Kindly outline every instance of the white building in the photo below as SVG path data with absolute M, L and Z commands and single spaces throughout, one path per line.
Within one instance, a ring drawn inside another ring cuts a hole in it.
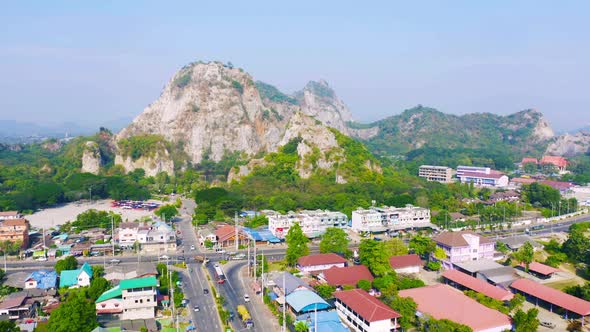
M 271 233 L 278 238 L 284 239 L 289 230 L 295 222 L 299 224 L 304 234 L 310 238 L 315 238 L 320 236 L 325 233 L 326 229 L 330 227 L 342 227 L 346 226 L 348 220 L 346 215 L 340 212 L 336 212 L 319 210 L 312 211 L 308 210 L 304 210 L 297 213 L 291 211 L 284 215 L 278 213 L 273 211 L 268 211 L 265 213 L 269 221 L 269 225 L 268 227 Z
M 434 181 L 444 183 L 452 183 L 453 169 L 449 167 L 442 166 L 423 165 L 419 167 L 419 177 L 425 178 L 428 181 Z
M 471 183 L 477 186 L 505 187 L 507 187 L 509 183 L 509 179 L 506 175 L 499 171 L 493 170 L 488 167 L 462 166 L 458 166 L 456 174 L 461 183 Z
M 151 277 L 122 280 L 119 285 L 103 293 L 96 301 L 96 308 L 97 314 L 120 315 L 120 320 L 151 319 L 155 318 L 155 309 L 157 305 L 157 280 L 155 276 L 149 276 Z
M 397 331 L 400 327 L 397 320 L 401 315 L 365 291 L 360 289 L 352 289 L 354 290 L 341 291 L 334 293 L 336 310 L 339 316 L 353 331 L 362 332 L 384 332 Z
M 321 271 L 329 269 L 333 267 L 345 267 L 347 262 L 346 259 L 334 253 L 325 253 L 323 254 L 314 254 L 300 257 L 298 260 L 297 266 L 301 272 L 307 273 L 317 271 Z
M 430 216 L 430 210 L 425 208 L 417 207 L 411 205 L 407 205 L 403 208 L 389 207 L 372 207 L 369 209 L 358 209 L 352 212 L 352 229 L 357 232 L 383 232 L 387 231 L 407 229 L 415 227 L 432 227 Z
M 137 241 L 139 242 L 140 246 L 142 252 L 158 254 L 163 253 L 172 252 L 176 251 L 177 244 L 176 243 L 176 236 L 173 230 L 167 230 L 167 231 L 152 229 L 142 229 L 138 231 L 138 236 Z
M 0 221 L 9 220 L 20 219 L 24 216 L 17 211 L 1 211 L 0 214 Z
M 132 222 L 124 222 L 120 224 L 118 231 L 118 239 L 120 247 L 125 247 L 132 248 L 135 243 L 138 239 L 139 224 Z

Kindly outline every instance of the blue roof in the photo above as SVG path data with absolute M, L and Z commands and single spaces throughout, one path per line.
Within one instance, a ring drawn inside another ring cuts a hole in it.
M 263 229 L 255 230 L 250 228 L 244 227 L 242 227 L 242 229 L 252 240 L 260 242 L 267 242 L 276 243 L 281 242 L 281 240 L 275 236 L 267 229 Z
M 25 280 L 34 279 L 37 283 L 37 288 L 41 289 L 45 289 L 56 288 L 57 284 L 57 273 L 54 271 L 43 270 L 39 270 L 31 273 Z
M 313 291 L 305 290 L 299 290 L 287 295 L 286 300 L 287 304 L 292 307 L 295 312 L 300 313 L 304 313 L 316 310 L 321 310 L 325 309 L 330 308 L 330 305 L 323 299 Z
M 343 324 L 338 315 L 336 311 L 332 310 L 330 311 L 318 311 L 317 313 L 309 312 L 305 314 L 297 316 L 296 321 L 305 321 L 310 328 L 309 332 L 314 332 L 315 320 L 317 316 L 317 331 L 328 332 L 349 332 L 350 330 Z

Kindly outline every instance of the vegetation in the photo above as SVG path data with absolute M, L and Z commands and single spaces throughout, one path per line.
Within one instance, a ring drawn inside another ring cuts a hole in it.
M 10 321 L 6 320 L 8 321 L 0 321 L 0 331 L 7 332 L 19 332 L 22 330 L 16 325 L 15 321 Z
M 119 150 L 124 157 L 130 156 L 132 160 L 136 160 L 142 157 L 154 157 L 159 152 L 165 149 L 170 150 L 169 144 L 162 135 L 145 134 L 147 135 L 137 135 L 127 138 L 119 140 L 118 143 Z
M 173 82 L 173 85 L 177 87 L 178 88 L 182 88 L 186 86 L 191 82 L 192 70 L 190 69 L 185 69 L 181 74 L 177 76 Z
M 233 88 L 237 90 L 240 94 L 243 94 L 244 89 L 243 85 L 239 82 L 233 79 L 231 83 Z
M 432 318 L 428 318 L 424 323 L 421 329 L 421 331 L 427 332 L 431 331 L 450 332 L 470 332 L 474 331 L 469 327 L 446 319 L 437 320 Z
M 309 254 L 309 248 L 307 244 L 310 240 L 305 236 L 298 223 L 296 223 L 292 226 L 291 226 L 285 238 L 287 246 L 285 258 L 289 266 L 294 266 L 298 259 L 299 258 Z
M 175 205 L 169 204 L 160 207 L 155 211 L 154 212 L 157 216 L 161 218 L 165 221 L 173 219 L 175 216 L 179 215 L 179 213 L 178 209 Z
M 264 215 L 259 215 L 251 218 L 247 218 L 245 222 L 244 221 L 243 226 L 250 228 L 255 229 L 262 226 L 268 225 L 268 218 Z
M 513 256 L 519 262 L 525 264 L 525 269 L 528 273 L 529 265 L 533 262 L 534 254 L 534 249 L 532 245 L 527 241 L 524 245 L 519 248 L 517 252 L 515 252 Z
M 273 102 L 280 103 L 286 103 L 294 105 L 298 104 L 296 99 L 285 94 L 281 92 L 275 87 L 269 84 L 260 81 L 256 81 L 255 84 L 258 91 L 262 98 L 266 98 Z
M 412 238 L 409 243 L 409 247 L 413 250 L 413 252 L 420 256 L 428 258 L 429 255 L 435 251 L 436 246 L 434 241 L 428 237 L 419 235 Z
M 84 296 L 84 292 L 77 292 L 72 295 L 68 296 L 66 301 L 62 302 L 60 306 L 52 312 L 48 326 L 48 330 L 56 332 L 69 332 L 73 331 L 88 332 L 92 331 L 98 325 L 94 303 L 90 301 Z
M 111 211 L 99 211 L 94 209 L 90 209 L 86 211 L 79 214 L 73 222 L 69 222 L 61 226 L 61 230 L 65 232 L 73 231 L 76 232 L 92 228 L 103 228 L 110 231 L 113 223 L 116 228 L 121 222 L 121 215 L 115 213 Z
M 367 266 L 372 273 L 376 276 L 384 276 L 389 273 L 393 271 L 389 263 L 389 255 L 385 247 L 385 243 L 381 241 L 377 241 L 372 239 L 365 239 L 361 241 L 359 248 L 359 257 L 361 264 Z
M 350 256 L 350 250 L 348 249 L 349 241 L 348 237 L 345 231 L 341 228 L 329 227 L 326 231 L 322 236 L 319 247 L 321 253 L 335 253 L 340 254 L 346 256 Z
M 327 284 L 317 284 L 317 285 L 313 287 L 317 294 L 326 300 L 333 298 L 333 293 L 335 292 L 336 288 Z
M 77 269 L 78 265 L 78 263 L 77 259 L 73 256 L 69 256 L 65 258 L 57 261 L 55 265 L 55 270 L 59 276 L 60 273 L 61 275 L 61 271 L 68 270 L 73 270 Z
M 525 312 L 519 309 L 514 315 L 513 318 L 514 332 L 523 332 L 536 331 L 539 325 L 539 321 L 537 317 L 538 313 L 538 308 L 532 308 Z

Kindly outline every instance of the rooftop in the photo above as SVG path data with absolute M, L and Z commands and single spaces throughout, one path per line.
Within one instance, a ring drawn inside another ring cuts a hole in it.
M 451 247 L 464 247 L 470 245 L 465 238 L 465 236 L 474 236 L 479 238 L 480 244 L 489 243 L 494 243 L 494 240 L 484 237 L 471 231 L 462 231 L 458 232 L 445 232 L 441 233 L 433 238 L 434 241 L 441 244 Z
M 329 308 L 330 306 L 327 302 L 314 292 L 309 290 L 299 290 L 292 293 L 286 296 L 286 300 L 287 304 L 292 307 L 295 312 L 299 313 L 303 313 L 316 310 L 321 310 Z
M 418 266 L 422 266 L 423 264 L 422 260 L 420 258 L 417 254 L 407 254 L 409 255 L 394 256 L 390 257 L 389 261 L 392 268 L 395 269 L 407 267 Z
M 299 278 L 294 276 L 290 273 L 285 271 L 277 277 L 273 279 L 275 285 L 282 289 L 283 287 L 283 275 L 284 277 L 285 285 L 285 289 L 284 291 L 287 295 L 299 288 L 302 287 L 309 289 L 311 289 L 308 283 Z
M 342 286 L 347 285 L 356 286 L 359 280 L 367 280 L 372 282 L 374 278 L 373 276 L 367 267 L 363 265 L 357 265 L 353 266 L 343 267 L 341 268 L 337 267 L 333 267 L 327 270 L 323 270 L 323 275 L 328 284 L 335 286 Z
M 9 219 L 2 221 L 1 225 L 4 226 L 26 226 L 28 225 L 28 221 L 26 219 L 22 218 L 18 219 Z
M 55 271 L 41 270 L 32 272 L 28 277 L 27 277 L 25 281 L 31 279 L 37 281 L 37 287 L 35 288 L 44 289 L 55 288 L 57 284 L 57 274 Z
M 478 292 L 487 296 L 494 299 L 502 301 L 507 301 L 513 298 L 513 294 L 508 291 L 492 285 L 482 280 L 463 273 L 456 270 L 447 270 L 441 275 L 445 278 L 472 290 Z
M 505 174 L 498 172 L 491 172 L 488 174 L 476 172 L 461 172 L 463 173 L 457 175 L 457 177 L 469 177 L 473 178 L 494 179 L 499 179 L 504 176 L 505 176 Z
M 360 289 L 355 289 L 351 290 L 334 292 L 334 297 L 339 300 L 363 318 L 369 322 L 373 322 L 392 319 L 401 317 L 401 315 L 374 297 L 370 295 L 365 291 Z
M 530 236 L 526 235 L 516 235 L 510 237 L 498 239 L 498 241 L 503 243 L 507 245 L 510 249 L 515 250 L 516 250 L 521 247 L 524 243 L 528 242 L 535 248 L 541 248 L 542 246 L 531 238 Z
M 483 260 L 469 261 L 458 263 L 453 263 L 459 268 L 470 273 L 474 273 L 482 271 L 496 269 L 504 266 L 492 260 L 485 260 L 481 259 Z
M 155 287 L 158 285 L 157 280 L 155 276 L 148 276 L 150 277 L 121 280 L 120 284 L 119 285 L 122 290 L 135 288 L 148 287 Z
M 0 217 L 15 217 L 20 215 L 18 211 L 1 211 L 0 213 Z
M 309 327 L 314 327 L 316 319 L 317 321 L 317 330 L 324 332 L 348 332 L 350 331 L 341 321 L 336 311 L 334 309 L 329 311 L 322 311 L 315 313 L 308 313 L 301 315 L 297 316 L 297 321 L 303 321 L 307 323 Z
M 437 285 L 408 289 L 399 291 L 399 297 L 411 297 L 417 304 L 417 310 L 423 314 L 427 314 L 436 319 L 447 319 L 471 327 L 474 332 L 489 330 L 505 329 L 510 330 L 512 327 L 511 321 L 509 317 L 495 310 L 486 307 L 474 300 L 468 297 L 461 292 L 446 285 L 439 284 Z
M 326 265 L 331 264 L 346 263 L 347 261 L 346 259 L 334 253 L 327 253 L 325 254 L 316 254 L 304 256 L 298 259 L 298 265 L 303 267 L 307 266 Z
M 531 295 L 545 301 L 553 304 L 582 316 L 590 315 L 590 302 L 581 299 L 560 291 L 538 283 L 528 279 L 519 279 L 512 283 L 511 288 Z
M 120 287 L 118 286 L 115 287 L 110 289 L 106 291 L 102 294 L 100 296 L 96 301 L 96 303 L 102 302 L 110 299 L 120 297 L 122 296 L 122 292 Z
M 560 272 L 561 270 L 552 267 L 538 262 L 533 262 L 529 264 L 529 271 L 532 271 L 539 274 L 546 276 L 548 276 L 554 273 Z M 522 264 L 520 266 L 524 267 L 526 265 Z

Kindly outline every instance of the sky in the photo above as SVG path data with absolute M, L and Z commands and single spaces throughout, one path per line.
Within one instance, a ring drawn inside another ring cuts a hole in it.
M 250 73 L 254 78 L 274 85 L 288 94 L 300 89 L 310 80 L 326 79 L 352 111 L 354 118 L 361 122 L 370 122 L 395 114 L 419 104 L 455 114 L 478 112 L 508 114 L 532 107 L 544 113 L 556 131 L 571 130 L 590 124 L 590 96 L 588 85 L 590 74 L 590 2 L 582 1 L 301 1 L 125 1 L 17 1 L 3 4 L 0 18 L 0 119 L 49 124 L 68 122 L 90 125 L 135 116 L 158 97 L 164 85 L 179 68 L 192 61 L 229 61 Z

